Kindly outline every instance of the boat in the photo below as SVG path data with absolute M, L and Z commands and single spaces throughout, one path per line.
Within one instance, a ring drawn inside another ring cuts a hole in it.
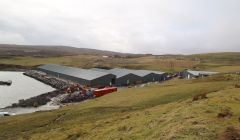
M 12 81 L 10 80 L 6 81 L 0 81 L 0 85 L 4 85 L 11 86 L 12 85 Z

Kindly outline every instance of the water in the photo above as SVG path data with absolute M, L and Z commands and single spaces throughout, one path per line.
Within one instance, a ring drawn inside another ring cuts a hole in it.
M 23 72 L 12 72 L 0 71 L 0 81 L 6 81 L 10 80 L 12 81 L 12 85 L 10 86 L 4 86 L 0 85 L 0 108 L 2 108 L 11 105 L 12 103 L 16 103 L 21 99 L 25 99 L 42 94 L 48 92 L 55 90 L 55 89 L 50 86 L 47 85 L 27 76 L 23 75 Z

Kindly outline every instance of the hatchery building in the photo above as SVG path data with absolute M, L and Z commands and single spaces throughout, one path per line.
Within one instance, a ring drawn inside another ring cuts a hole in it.
M 91 87 L 97 87 L 114 85 L 116 81 L 116 77 L 114 74 L 103 72 L 93 70 L 89 70 L 85 69 L 71 67 L 58 65 L 54 64 L 46 64 L 48 65 L 43 65 L 38 67 L 38 71 L 39 70 L 46 73 L 47 74 L 60 78 L 76 82 L 82 85 L 87 85 Z

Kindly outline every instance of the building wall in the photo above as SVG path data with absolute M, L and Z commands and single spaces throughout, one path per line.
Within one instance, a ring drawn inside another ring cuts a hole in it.
M 115 85 L 116 81 L 116 76 L 112 74 L 107 74 L 109 75 L 106 75 L 102 77 L 95 79 L 91 81 L 91 86 L 96 87 L 106 86 L 110 86 L 110 82 L 112 85 Z M 115 80 L 115 84 L 114 82 Z
M 181 72 L 181 77 L 185 79 L 189 79 L 196 78 L 198 77 L 194 75 L 185 70 L 186 71 Z
M 130 74 L 126 75 L 122 77 L 116 79 L 116 85 L 119 86 L 125 86 L 130 85 L 138 83 L 137 82 L 142 80 L 141 77 L 138 76 L 133 74 Z
M 143 83 L 152 82 L 159 81 L 159 76 L 155 74 L 152 73 L 147 75 L 143 77 L 142 76 L 142 81 Z
M 156 80 L 157 81 L 163 81 L 167 80 L 167 75 L 169 74 L 165 73 L 162 73 L 164 74 L 155 74 Z
M 159 77 L 159 81 L 163 81 L 168 80 L 168 73 L 162 73 L 164 74 L 160 74 Z

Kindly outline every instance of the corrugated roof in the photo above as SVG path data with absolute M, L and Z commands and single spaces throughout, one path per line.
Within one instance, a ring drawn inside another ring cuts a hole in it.
M 91 70 L 103 72 L 107 72 L 108 74 L 108 70 L 107 69 L 95 68 L 91 68 L 93 69 L 89 69 Z
M 79 68 L 76 68 L 64 66 L 53 64 L 46 64 L 48 65 L 43 65 L 38 67 L 38 68 L 48 70 L 54 72 L 63 74 L 79 78 L 89 80 L 93 80 L 98 78 L 109 74 L 109 73 L 92 70 L 88 70 Z
M 154 74 L 164 74 L 164 72 L 155 71 L 147 70 L 131 70 L 133 74 L 135 74 L 142 77 L 146 76 L 153 73 Z
M 133 74 L 130 70 L 126 69 L 115 68 L 107 71 L 110 73 L 116 75 L 117 78 L 119 78 L 129 74 Z
M 117 76 L 117 78 L 130 74 L 133 74 L 138 76 L 143 77 L 152 73 L 157 74 L 163 74 L 164 72 L 155 71 L 147 70 L 138 70 L 126 69 L 116 68 L 109 70 L 101 69 L 97 68 L 93 68 L 92 70 L 101 71 L 108 72 Z
M 188 72 L 196 76 L 203 75 L 210 75 L 217 74 L 217 72 L 213 72 L 203 71 L 199 71 L 187 70 Z

